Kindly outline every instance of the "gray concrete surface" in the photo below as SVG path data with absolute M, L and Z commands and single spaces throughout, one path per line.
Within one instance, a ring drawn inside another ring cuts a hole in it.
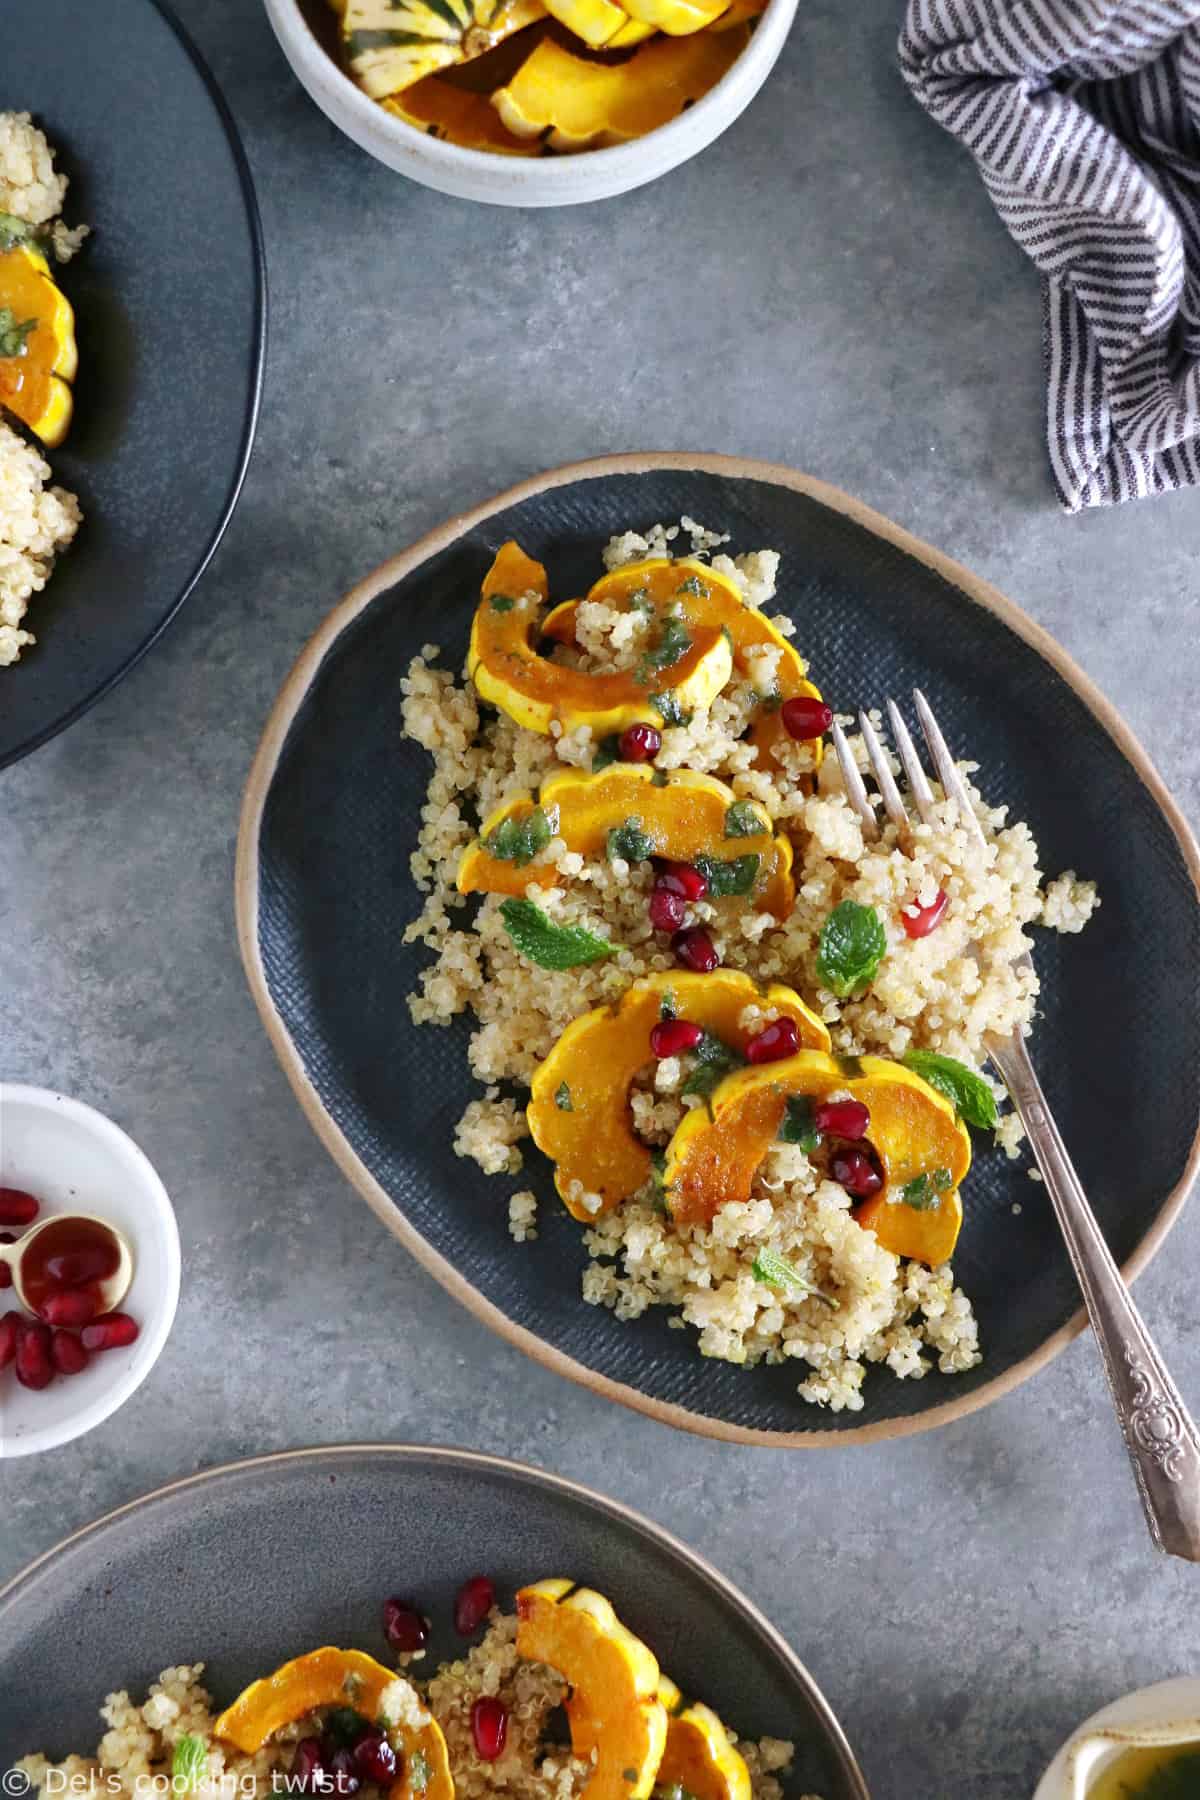
M 174 1194 L 185 1247 L 185 1286 L 177 1328 L 154 1378 L 119 1416 L 82 1443 L 0 1475 L 0 1580 L 71 1527 L 169 1477 L 261 1449 L 358 1437 L 452 1440 L 526 1458 L 603 1488 L 666 1522 L 742 1584 L 799 1646 L 846 1722 L 878 1799 L 1027 1796 L 1056 1743 L 1082 1714 L 1127 1687 L 1200 1667 L 1199 1574 L 1150 1553 L 1091 1342 L 1083 1339 L 1023 1392 L 937 1435 L 867 1450 L 798 1457 L 708 1444 L 615 1409 L 524 1361 L 453 1305 L 379 1227 L 312 1138 L 259 1029 L 233 948 L 231 874 L 239 791 L 268 705 L 302 641 L 351 582 L 445 515 L 543 467 L 607 450 L 676 447 L 742 452 L 799 465 L 847 488 L 993 578 L 1061 638 L 1143 734 L 1193 819 L 1200 815 L 1195 746 L 1200 499 L 1190 494 L 1067 521 L 1053 504 L 1041 440 L 1040 314 L 1035 276 L 999 226 L 968 162 L 910 103 L 892 66 L 897 7 L 882 0 L 805 0 L 779 69 L 749 113 L 700 159 L 640 193 L 578 211 L 520 215 L 440 198 L 387 173 L 335 133 L 293 82 L 254 0 L 178 0 L 238 116 L 258 184 L 272 278 L 272 330 L 263 422 L 242 505 L 209 575 L 165 640 L 122 687 L 64 737 L 0 778 L 3 976 L 0 1075 L 59 1086 L 106 1109 L 137 1135 Z M 1194 1287 L 1200 1212 L 1192 1208 L 1138 1292 L 1184 1385 L 1200 1403 Z

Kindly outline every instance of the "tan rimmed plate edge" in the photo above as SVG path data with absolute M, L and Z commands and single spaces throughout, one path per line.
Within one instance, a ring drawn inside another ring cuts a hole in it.
M 356 585 L 308 641 L 275 701 L 248 777 L 241 813 L 235 871 L 235 904 L 239 947 L 250 989 L 274 1050 L 314 1130 L 341 1169 L 384 1223 L 445 1289 L 499 1335 L 545 1366 L 600 1394 L 665 1423 L 722 1440 L 781 1448 L 834 1448 L 913 1435 L 963 1418 L 1006 1395 L 1047 1365 L 1088 1323 L 1082 1308 L 1040 1347 L 982 1386 L 912 1417 L 869 1422 L 837 1431 L 779 1432 L 736 1425 L 652 1397 L 587 1367 L 512 1320 L 461 1275 L 413 1226 L 363 1164 L 318 1096 L 270 995 L 258 946 L 258 850 L 264 807 L 288 731 L 322 663 L 337 638 L 377 596 L 498 512 L 557 487 L 604 477 L 672 470 L 759 481 L 791 489 L 837 511 L 927 566 L 973 602 L 991 612 L 1049 663 L 1082 700 L 1136 772 L 1175 836 L 1200 904 L 1200 845 L 1141 742 L 1104 695 L 1052 635 L 991 584 L 840 489 L 782 465 L 720 455 L 655 452 L 618 454 L 570 464 L 529 479 L 440 525 Z M 1165 1199 L 1154 1222 L 1124 1264 L 1123 1275 L 1132 1283 L 1156 1253 L 1177 1218 L 1200 1167 L 1200 1119 L 1182 1178 Z
M 296 1448 L 223 1463 L 165 1484 L 108 1512 L 57 1542 L 0 1586 L 0 1609 L 13 1593 L 64 1552 L 124 1517 L 135 1514 L 156 1502 L 208 1484 L 224 1476 L 239 1476 L 255 1469 L 296 1464 L 350 1461 L 362 1456 L 386 1456 L 399 1462 L 436 1462 L 510 1476 L 597 1509 L 630 1528 L 681 1562 L 722 1600 L 742 1616 L 766 1648 L 786 1668 L 807 1695 L 826 1732 L 828 1745 L 839 1761 L 843 1775 L 860 1800 L 871 1800 L 866 1781 L 843 1727 L 812 1673 L 781 1633 L 729 1578 L 674 1534 L 636 1510 L 581 1483 L 512 1459 L 448 1445 L 350 1443 Z

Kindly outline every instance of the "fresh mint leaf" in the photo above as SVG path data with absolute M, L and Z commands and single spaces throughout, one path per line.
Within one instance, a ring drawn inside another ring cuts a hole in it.
M 653 673 L 673 666 L 691 649 L 693 641 L 685 620 L 676 616 L 669 616 L 664 621 L 657 644 L 643 654 L 639 667 L 638 679 L 643 682 L 648 681 Z
M 490 596 L 490 609 L 501 614 L 511 611 L 516 603 L 514 597 L 497 593 Z
M 995 1098 L 988 1084 L 977 1074 L 961 1062 L 944 1054 L 922 1050 L 909 1050 L 902 1059 L 903 1064 L 917 1074 L 952 1102 L 959 1117 L 967 1124 L 980 1129 L 993 1129 L 998 1122 Z
M 513 862 L 517 867 L 525 867 L 548 844 L 557 832 L 559 821 L 559 809 L 556 805 L 546 810 L 539 806 L 523 817 L 505 819 L 483 839 L 483 848 L 497 860 Z
M 725 818 L 724 833 L 726 839 L 761 835 L 770 829 L 767 822 L 755 806 L 747 800 L 740 800 L 733 803 L 727 810 Z
M 666 1174 L 666 1152 L 661 1148 L 654 1148 L 651 1153 L 651 1166 L 654 1191 L 654 1205 L 656 1210 L 664 1214 L 669 1211 L 665 1178 Z
M 758 1252 L 752 1265 L 752 1272 L 756 1280 L 777 1287 L 794 1289 L 804 1296 L 818 1298 L 833 1309 L 838 1309 L 840 1302 L 833 1296 L 828 1294 L 811 1283 L 786 1259 L 771 1249 L 765 1247 Z
M 0 211 L 0 251 L 6 251 L 20 245 L 34 243 L 36 239 L 36 227 L 8 212 Z
M 564 1080 L 555 1091 L 554 1099 L 556 1107 L 560 1110 L 566 1112 L 573 1112 L 573 1104 L 569 1086 Z
M 654 616 L 655 606 L 649 591 L 645 587 L 634 590 L 629 596 L 628 601 L 629 609 L 635 611 L 648 618 Z
M 793 1094 L 787 1097 L 784 1116 L 777 1136 L 780 1142 L 799 1145 L 808 1155 L 816 1150 L 820 1141 L 820 1133 L 816 1130 L 814 1102 L 809 1095 Z
M 557 926 L 537 904 L 527 899 L 510 898 L 502 901 L 500 909 L 505 929 L 518 952 L 540 967 L 561 971 L 595 962 L 613 954 L 617 946 L 578 925 Z
M 680 1090 L 683 1096 L 696 1095 L 708 1100 L 721 1081 L 736 1068 L 743 1066 L 743 1057 L 713 1033 L 705 1031 L 691 1054 L 697 1059 L 695 1065 Z
M 723 860 L 697 854 L 693 859 L 694 865 L 704 876 L 708 883 L 708 898 L 721 898 L 738 895 L 743 896 L 752 892 L 762 860 L 757 852 L 729 860 Z
M 661 997 L 660 1006 L 660 1021 L 670 1021 L 677 1017 L 677 1006 L 675 994 L 672 989 L 665 989 Z
M 644 861 L 650 858 L 655 850 L 653 840 L 642 830 L 641 817 L 635 815 L 624 820 L 621 826 L 610 829 L 606 839 L 606 854 L 609 861 L 620 858 L 630 863 Z
M 27 338 L 37 328 L 37 320 L 33 318 L 18 322 L 12 308 L 0 305 L 0 357 L 11 358 L 24 356 Z
M 940 1207 L 942 1196 L 952 1185 L 952 1177 L 949 1171 L 943 1168 L 938 1168 L 930 1172 L 923 1172 L 901 1188 L 901 1198 L 905 1204 L 917 1210 L 935 1210 Z
M 409 1755 L 407 1767 L 409 1785 L 415 1794 L 423 1794 L 429 1786 L 431 1773 L 429 1763 L 423 1752 L 418 1750 Z
M 649 694 L 649 702 L 659 714 L 665 726 L 685 727 L 691 720 L 692 714 L 683 709 L 676 694 L 670 690 Z
M 840 998 L 854 997 L 869 987 L 886 953 L 887 941 L 883 924 L 875 908 L 845 899 L 830 913 L 821 930 L 817 956 L 817 975 L 823 986 Z
M 591 769 L 593 773 L 598 772 L 620 759 L 619 735 L 613 734 L 600 739 L 593 754 Z
M 707 597 L 710 591 L 709 587 L 696 574 L 690 574 L 678 586 L 677 593 L 684 594 L 694 597 Z
M 202 1738 L 193 1734 L 186 1734 L 177 1740 L 172 1756 L 171 1773 L 171 1789 L 173 1794 L 180 1795 L 193 1792 L 207 1772 L 207 1750 Z

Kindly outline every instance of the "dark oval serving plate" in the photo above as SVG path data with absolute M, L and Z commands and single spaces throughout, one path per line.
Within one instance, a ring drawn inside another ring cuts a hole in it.
M 80 358 L 74 423 L 63 447 L 47 453 L 55 481 L 79 494 L 85 522 L 24 621 L 37 639 L 15 667 L 0 671 L 0 768 L 30 751 L 80 715 L 138 661 L 200 579 L 229 521 L 247 468 L 258 409 L 265 339 L 265 264 L 251 177 L 232 121 L 210 74 L 171 14 L 155 0 L 105 0 L 103 5 L 80 5 L 77 0 L 5 0 L 0 110 L 28 111 L 47 134 L 70 181 L 65 214 L 68 223 L 88 222 L 94 232 L 60 278 L 76 313 Z
M 426 754 L 399 733 L 399 677 L 424 642 L 443 645 L 448 666 L 461 666 L 480 579 L 497 545 L 511 535 L 549 567 L 557 594 L 584 590 L 612 531 L 690 516 L 733 535 L 734 550 L 771 546 L 784 553 L 780 605 L 799 621 L 798 641 L 826 695 L 846 711 L 922 685 L 956 745 L 981 762 L 983 791 L 1032 825 L 1048 875 L 1071 867 L 1099 881 L 1104 904 L 1081 937 L 1039 933 L 1036 955 L 1044 991 L 1032 1048 L 1051 1101 L 1113 1250 L 1131 1276 L 1147 1262 L 1179 1209 L 1200 1156 L 1200 853 L 1146 755 L 1112 709 L 1053 640 L 993 588 L 837 492 L 785 469 L 712 457 L 610 457 L 539 478 L 442 527 L 357 587 L 307 647 L 278 700 L 250 777 L 239 842 L 238 929 L 251 986 L 275 1048 L 316 1131 L 380 1216 L 454 1295 L 539 1360 L 662 1419 L 722 1436 L 806 1447 L 924 1429 L 989 1402 L 1041 1367 L 1082 1324 L 1074 1279 L 1043 1192 L 997 1151 L 981 1152 L 970 1179 L 956 1272 L 979 1314 L 985 1362 L 969 1375 L 900 1382 L 883 1370 L 869 1374 L 863 1414 L 823 1415 L 796 1396 L 797 1366 L 744 1369 L 700 1359 L 691 1332 L 670 1330 L 663 1308 L 630 1325 L 580 1300 L 581 1232 L 554 1197 L 548 1166 L 533 1149 L 507 1191 L 533 1183 L 543 1199 L 536 1243 L 517 1247 L 508 1236 L 503 1185 L 453 1156 L 452 1129 L 471 1093 L 462 1020 L 448 1030 L 413 1028 L 405 1002 L 426 954 L 400 941 L 419 904 L 408 866 L 429 766 Z M 1156 1131 L 1126 1130 L 1133 1095 L 1155 1094 Z
M 868 1800 L 866 1784 L 831 1709 L 803 1664 L 770 1624 L 716 1571 L 648 1520 L 579 1486 L 522 1465 L 463 1451 L 407 1446 L 345 1447 L 287 1452 L 219 1468 L 161 1489 L 72 1536 L 0 1592 L 0 1777 L 25 1752 L 88 1750 L 99 1740 L 98 1704 L 113 1689 L 144 1690 L 163 1667 L 204 1660 L 206 1683 L 219 1705 L 286 1659 L 325 1642 L 387 1655 L 380 1629 L 380 1604 L 390 1592 L 413 1594 L 434 1622 L 429 1666 L 462 1650 L 449 1625 L 455 1589 L 483 1568 L 496 1580 L 501 1603 L 510 1605 L 517 1586 L 550 1575 L 567 1575 L 604 1593 L 684 1690 L 705 1700 L 744 1736 L 790 1736 L 798 1748 L 789 1793 L 819 1792 L 828 1800 Z

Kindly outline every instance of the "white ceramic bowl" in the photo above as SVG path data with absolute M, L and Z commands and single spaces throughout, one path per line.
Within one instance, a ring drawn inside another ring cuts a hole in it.
M 12 1367 L 0 1373 L 0 1459 L 52 1449 L 75 1439 L 105 1420 L 131 1396 L 153 1367 L 169 1334 L 177 1306 L 180 1278 L 180 1250 L 175 1216 L 163 1185 L 147 1158 L 121 1129 L 91 1107 L 46 1089 L 0 1083 L 0 1185 L 26 1189 L 43 1201 L 39 1221 L 58 1213 L 84 1211 L 107 1219 L 124 1231 L 133 1246 L 136 1264 L 133 1283 L 121 1307 L 140 1322 L 140 1335 L 130 1347 L 99 1352 L 82 1374 L 57 1378 L 46 1388 L 35 1393 L 18 1385 Z M 0 1313 L 16 1305 L 11 1289 L 0 1290 Z
M 525 158 L 466 149 L 427 135 L 397 119 L 359 89 L 327 49 L 331 16 L 323 0 L 265 0 L 266 10 L 281 47 L 296 76 L 323 112 L 350 138 L 385 165 L 429 187 L 462 198 L 521 207 L 566 205 L 613 196 L 653 180 L 704 149 L 747 107 L 777 60 L 795 14 L 798 0 L 769 0 L 747 48 L 719 83 L 675 120 L 628 144 L 572 155 Z
M 1121 1754 L 1129 1749 L 1180 1743 L 1193 1743 L 1200 1740 L 1200 1677 L 1188 1676 L 1168 1680 L 1124 1696 L 1087 1719 L 1061 1748 L 1036 1789 L 1034 1800 L 1084 1800 L 1099 1775 Z

